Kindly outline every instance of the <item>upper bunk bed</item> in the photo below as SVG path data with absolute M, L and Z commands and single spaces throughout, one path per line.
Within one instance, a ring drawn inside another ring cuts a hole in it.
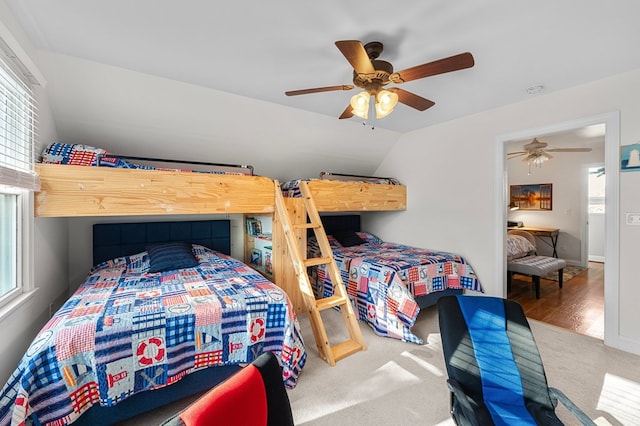
M 387 211 L 407 210 L 406 187 L 394 178 L 385 178 L 325 172 L 321 172 L 319 179 L 300 179 L 283 182 L 281 188 L 285 197 L 296 198 L 301 196 L 299 188 L 300 181 L 306 181 L 318 211 L 323 212 Z
M 257 213 L 272 213 L 274 209 L 274 181 L 270 178 L 254 175 L 252 166 L 211 163 L 172 161 L 170 166 L 156 165 L 168 160 L 136 157 L 125 157 L 113 155 L 102 149 L 78 144 L 51 143 L 44 151 L 41 163 L 36 164 L 36 171 L 39 176 L 41 187 L 35 196 L 35 217 L 44 217 L 155 215 Z
M 253 167 L 247 166 L 213 163 L 171 161 L 169 166 L 161 164 L 169 160 L 114 155 L 102 149 L 80 144 L 67 144 L 55 142 L 49 145 L 42 154 L 42 162 L 35 165 L 42 186 L 35 196 L 35 217 L 48 217 L 159 215 L 198 214 L 273 213 L 275 208 L 275 183 L 271 178 L 253 175 Z M 406 210 L 406 187 L 394 179 L 322 172 L 319 179 L 306 179 L 318 210 L 322 212 L 387 211 Z M 299 197 L 297 189 L 300 179 L 281 184 L 285 197 Z

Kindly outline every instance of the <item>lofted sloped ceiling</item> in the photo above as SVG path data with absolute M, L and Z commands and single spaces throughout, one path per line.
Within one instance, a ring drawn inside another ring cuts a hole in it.
M 380 58 L 391 62 L 398 70 L 467 51 L 472 53 L 476 62 L 473 68 L 405 83 L 401 87 L 435 102 L 435 106 L 423 112 L 401 105 L 389 116 L 377 122 L 375 126 L 402 133 L 528 98 L 527 87 L 544 84 L 543 94 L 639 68 L 640 58 L 638 54 L 640 4 L 633 0 L 585 0 L 517 2 L 509 0 L 461 1 L 431 0 L 345 2 L 337 0 L 305 2 L 291 0 L 216 2 L 205 0 L 174 1 L 170 0 L 5 0 L 35 45 L 41 49 L 176 80 L 337 118 L 346 107 L 355 90 L 286 97 L 284 91 L 352 83 L 352 68 L 333 43 L 337 40 L 381 41 L 385 48 Z

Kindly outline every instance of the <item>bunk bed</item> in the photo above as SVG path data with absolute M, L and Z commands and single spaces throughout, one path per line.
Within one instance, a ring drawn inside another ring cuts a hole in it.
M 306 182 L 318 211 L 333 214 L 322 216 L 322 222 L 342 277 L 360 320 L 370 325 L 377 334 L 416 343 L 422 343 L 422 339 L 414 334 L 411 329 L 421 308 L 435 305 L 440 297 L 462 293 L 465 289 L 482 291 L 482 287 L 472 268 L 465 259 L 456 254 L 422 249 L 381 241 L 374 235 L 361 232 L 359 215 L 335 215 L 336 212 L 406 210 L 406 188 L 395 179 L 326 173 L 322 173 L 319 179 L 300 179 L 281 183 L 281 188 L 288 201 L 288 210 L 293 211 L 300 210 L 300 180 Z M 333 287 L 325 266 L 312 267 L 310 277 L 317 297 L 329 297 L 333 292 Z M 308 257 L 319 257 L 319 247 L 310 233 L 306 236 Z M 336 236 L 347 239 L 345 244 L 340 243 Z
M 293 388 L 306 360 L 306 353 L 293 307 L 285 293 L 248 266 L 230 257 L 230 223 L 227 219 L 202 221 L 95 224 L 93 230 L 94 265 L 86 280 L 37 335 L 18 367 L 0 394 L 0 425 L 19 424 L 30 416 L 35 424 L 111 424 L 207 389 L 229 376 L 263 352 L 270 351 L 277 355 L 283 368 L 283 382 Z
M 36 168 L 40 181 L 40 189 L 35 195 L 35 217 L 90 217 L 156 215 L 161 216 L 182 214 L 203 215 L 245 213 L 274 213 L 274 183 L 272 179 L 254 175 L 252 167 L 210 163 L 183 162 L 178 166 L 154 158 L 121 157 L 88 145 L 55 143 L 48 146 Z M 137 392 L 146 378 L 134 378 L 134 392 L 125 389 L 122 396 L 110 396 L 104 401 L 97 392 L 105 389 L 89 387 L 90 392 L 75 402 L 73 413 L 58 424 L 67 424 L 81 412 L 85 412 L 74 424 L 110 424 L 211 387 L 237 371 L 239 363 L 248 362 L 268 346 L 263 344 L 244 345 L 245 350 L 235 352 L 246 356 L 231 357 L 214 368 L 204 368 L 182 376 L 169 386 L 158 385 L 152 392 Z M 217 242 L 195 235 L 183 240 L 190 243 L 200 262 L 196 269 L 206 270 L 202 263 L 228 266 L 232 271 L 220 271 L 221 276 L 232 281 L 256 281 L 255 288 L 262 288 L 253 299 L 257 303 L 265 292 L 270 300 L 258 303 L 278 316 L 264 330 L 264 337 L 281 332 L 290 335 L 280 349 L 272 346 L 272 351 L 283 353 L 285 367 L 283 380 L 291 387 L 304 365 L 306 354 L 290 300 L 283 291 L 263 278 L 252 269 L 228 257 L 230 233 L 227 225 L 226 236 L 227 246 L 217 249 L 223 254 L 215 256 L 199 246 L 216 249 Z M 126 235 L 128 239 L 140 235 L 159 235 L 158 230 L 142 231 L 132 224 L 124 231 L 94 231 L 94 258 L 98 264 L 93 269 L 100 275 L 120 276 L 121 270 L 111 268 L 117 265 L 147 265 L 147 257 L 142 253 L 150 242 L 158 242 L 156 237 L 142 244 L 124 240 L 122 244 L 113 244 L 114 235 Z M 79 292 L 54 317 L 48 328 L 64 321 L 75 300 L 80 301 L 84 293 L 90 296 L 88 284 L 80 287 Z M 0 414 L 0 425 L 21 417 L 20 407 L 12 407 L 8 419 L 6 410 Z M 42 376 L 40 369 L 34 379 L 48 381 L 59 376 Z M 21 395 L 11 395 L 17 402 L 35 404 Z M 189 279 L 202 279 L 197 273 L 177 273 Z M 100 405 L 108 400 L 122 400 L 112 407 Z M 15 381 L 6 385 L 10 396 L 17 385 Z M 177 279 L 171 288 L 188 287 Z M 236 314 L 242 319 L 243 310 L 238 303 Z M 228 341 L 224 343 L 227 353 L 234 346 Z M 128 380 L 116 382 L 128 383 L 134 376 L 122 373 Z M 197 229 L 204 230 L 208 227 L 198 221 Z M 152 349 L 150 340 L 141 354 Z M 171 238 L 176 237 L 176 231 L 166 231 Z M 108 372 L 115 383 L 119 375 Z M 149 226 L 156 227 L 170 222 L 160 222 Z M 167 373 L 155 379 L 170 378 Z M 250 330 L 261 332 L 254 324 Z M 47 353 L 55 356 L 55 349 Z M 7 400 L 2 399 L 3 410 Z M 64 374 L 75 371 L 73 367 Z M 35 424 L 40 423 L 36 415 Z
M 41 163 L 36 164 L 36 171 L 40 179 L 40 189 L 35 196 L 35 217 L 117 216 L 133 215 L 223 214 L 234 213 L 272 213 L 274 209 L 274 184 L 271 179 L 254 175 L 252 167 L 181 161 L 176 162 L 191 168 L 156 167 L 154 163 L 168 160 L 145 158 L 149 165 L 140 164 L 143 160 L 133 161 L 109 153 L 102 149 L 80 144 L 52 143 L 44 150 Z M 237 169 L 241 171 L 234 172 L 227 169 Z
M 471 265 L 462 256 L 452 253 L 413 247 L 385 241 L 370 233 L 361 231 L 359 215 L 322 216 L 323 224 L 342 277 L 360 319 L 370 325 L 377 334 L 420 344 L 423 340 L 410 331 L 421 309 L 435 305 L 438 299 L 446 295 L 459 294 L 466 290 L 482 292 L 482 287 Z M 311 273 L 314 290 L 318 296 L 327 297 L 333 292 L 332 283 L 324 266 L 317 266 Z M 308 238 L 308 257 L 316 257 L 319 251 L 314 238 Z
M 84 152 L 69 160 L 60 160 L 60 151 L 70 151 L 67 147 L 49 149 L 43 157 L 44 163 L 36 165 L 41 181 L 41 188 L 35 198 L 35 209 L 37 217 L 64 216 L 165 215 L 180 214 L 209 214 L 232 213 L 273 214 L 275 210 L 274 193 L 274 181 L 268 178 L 247 174 L 190 173 L 163 167 L 143 168 L 139 167 L 119 168 L 111 166 L 110 162 L 119 161 L 107 157 L 105 163 L 102 152 L 88 155 Z M 407 188 L 393 178 L 373 178 L 322 172 L 319 179 L 306 179 L 317 209 L 321 212 L 399 211 L 407 208 Z M 300 295 L 300 290 L 283 236 L 273 233 L 274 259 L 277 284 L 287 292 L 297 312 L 306 311 Z M 286 198 L 288 211 L 302 222 L 300 198 L 295 197 L 296 180 L 281 185 Z M 403 318 L 415 318 L 423 299 L 419 298 L 414 316 L 408 304 Z M 409 324 L 401 336 L 411 336 Z M 428 302 L 424 306 L 435 303 L 430 297 L 424 297 Z M 94 164 L 100 167 L 83 167 Z
M 393 178 L 372 177 L 326 172 L 321 172 L 318 179 L 297 179 L 281 183 L 281 189 L 285 197 L 294 199 L 300 197 L 299 182 L 305 180 L 311 192 L 318 212 L 376 211 L 394 211 L 407 210 L 407 200 L 406 187 Z

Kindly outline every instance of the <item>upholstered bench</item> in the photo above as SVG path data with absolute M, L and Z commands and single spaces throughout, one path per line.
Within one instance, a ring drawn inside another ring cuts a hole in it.
M 549 273 L 558 271 L 558 277 L 559 287 L 562 288 L 563 284 L 563 270 L 566 266 L 566 260 L 547 256 L 538 256 L 536 250 L 536 244 L 535 237 L 528 232 L 520 230 L 509 230 L 507 238 L 507 283 L 508 289 L 510 292 L 513 273 L 517 273 L 531 276 L 535 289 L 536 298 L 540 299 L 540 277 Z
M 532 255 L 507 261 L 507 280 L 508 289 L 511 289 L 512 274 L 517 273 L 531 276 L 535 289 L 536 298 L 540 299 L 540 277 L 549 273 L 558 271 L 558 277 L 559 287 L 562 288 L 563 284 L 563 270 L 566 266 L 566 260 L 552 257 Z

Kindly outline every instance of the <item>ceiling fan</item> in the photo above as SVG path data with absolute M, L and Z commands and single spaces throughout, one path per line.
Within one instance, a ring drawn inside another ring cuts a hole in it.
M 588 152 L 592 151 L 592 148 L 547 148 L 548 143 L 539 141 L 536 137 L 531 141 L 523 146 L 523 151 L 511 152 L 507 154 L 509 159 L 520 157 L 523 157 L 522 160 L 530 165 L 540 166 L 544 162 L 554 157 L 548 153 L 551 152 Z
M 334 42 L 338 48 L 353 68 L 353 85 L 341 85 L 289 91 L 285 92 L 286 96 L 291 96 L 329 91 L 352 90 L 354 86 L 364 90 L 353 96 L 350 103 L 338 118 L 343 119 L 350 118 L 355 115 L 367 120 L 370 110 L 370 99 L 374 99 L 375 113 L 376 118 L 381 118 L 391 113 L 398 102 L 402 103 L 418 110 L 423 111 L 433 106 L 434 102 L 410 92 L 397 87 L 385 88 L 390 83 L 399 84 L 427 77 L 472 67 L 474 63 L 473 55 L 467 52 L 420 65 L 395 72 L 391 63 L 377 59 L 383 50 L 383 44 L 375 40 L 364 45 L 358 40 L 346 40 Z

